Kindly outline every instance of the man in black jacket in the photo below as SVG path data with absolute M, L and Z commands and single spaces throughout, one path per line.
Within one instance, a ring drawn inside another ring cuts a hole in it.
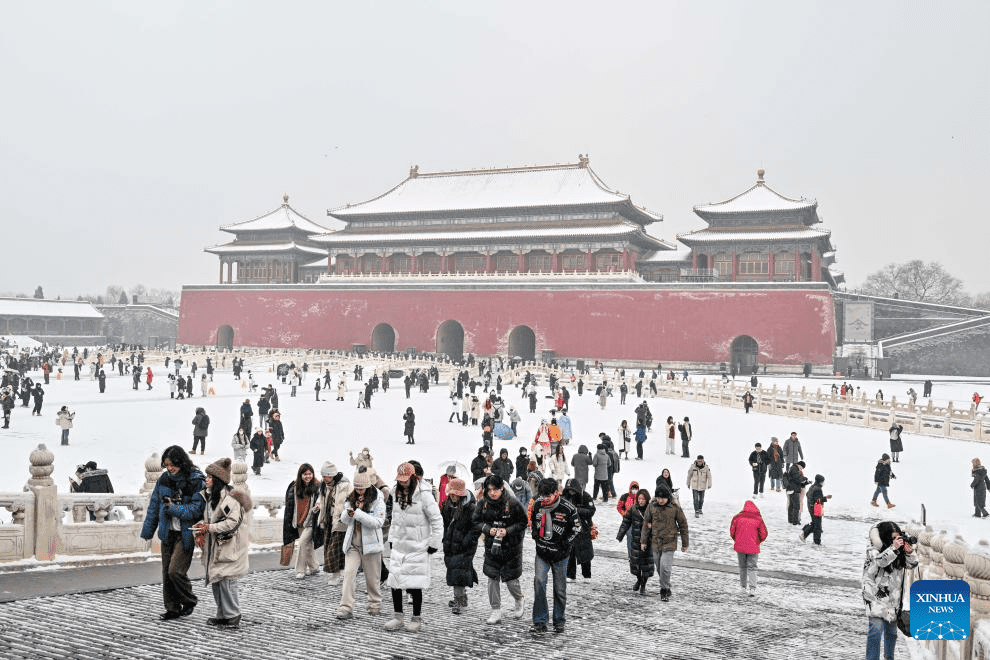
M 823 475 L 818 474 L 812 487 L 808 490 L 807 497 L 808 508 L 811 521 L 802 528 L 799 538 L 802 542 L 806 540 L 807 536 L 813 535 L 813 540 L 816 545 L 821 545 L 822 523 L 824 505 L 832 498 L 832 495 L 825 495 L 823 492 L 823 485 L 825 478 Z
M 572 503 L 560 497 L 557 481 L 551 477 L 540 481 L 538 496 L 531 513 L 530 524 L 533 538 L 536 544 L 534 588 L 533 623 L 530 632 L 543 633 L 547 631 L 548 610 L 546 596 L 547 577 L 549 572 L 553 572 L 553 626 L 556 633 L 564 633 L 565 625 L 566 593 L 566 571 L 571 545 L 581 529 L 577 509 Z
M 786 474 L 785 487 L 788 493 L 788 522 L 793 525 L 800 525 L 801 509 L 801 494 L 803 489 L 810 481 L 804 476 L 803 471 L 805 465 L 804 461 L 799 461 L 790 467 Z
M 754 498 L 759 494 L 763 494 L 765 481 L 769 461 L 767 454 L 762 448 L 761 443 L 756 443 L 754 449 L 749 456 L 748 461 L 752 469 L 754 482 L 753 488 L 754 490 L 753 494 Z

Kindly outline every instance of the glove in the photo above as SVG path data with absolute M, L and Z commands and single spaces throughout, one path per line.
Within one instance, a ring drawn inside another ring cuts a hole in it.
M 436 554 L 435 553 L 439 550 L 436 548 L 432 547 L 428 547 L 427 550 L 428 555 Z

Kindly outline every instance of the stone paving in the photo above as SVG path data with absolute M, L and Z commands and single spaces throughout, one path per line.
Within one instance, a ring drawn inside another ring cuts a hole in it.
M 382 627 L 388 616 L 367 616 L 360 578 L 355 619 L 342 622 L 333 618 L 341 589 L 327 586 L 322 575 L 296 581 L 287 570 L 252 573 L 241 581 L 242 624 L 239 630 L 217 630 L 204 625 L 214 611 L 212 596 L 200 581 L 194 584 L 201 604 L 190 617 L 172 622 L 160 622 L 161 586 L 145 585 L 107 591 L 28 599 L 0 605 L 0 658 L 171 658 L 182 657 L 309 658 L 315 655 L 348 658 L 639 658 L 643 659 L 746 658 L 765 660 L 789 658 L 861 658 L 865 647 L 865 621 L 857 586 L 761 575 L 759 593 L 754 599 L 741 593 L 734 571 L 674 566 L 672 601 L 661 603 L 655 577 L 645 597 L 632 594 L 627 562 L 611 551 L 602 552 L 593 563 L 593 579 L 568 585 L 567 632 L 534 636 L 530 634 L 533 550 L 527 541 L 523 586 L 528 602 L 523 620 L 507 618 L 499 627 L 484 624 L 489 611 L 484 583 L 469 592 L 470 607 L 461 617 L 451 614 L 446 605 L 451 593 L 441 576 L 426 593 L 423 611 L 424 628 L 419 634 L 383 632 Z M 434 558 L 434 576 L 442 575 L 442 559 Z M 907 657 L 901 647 L 897 657 Z

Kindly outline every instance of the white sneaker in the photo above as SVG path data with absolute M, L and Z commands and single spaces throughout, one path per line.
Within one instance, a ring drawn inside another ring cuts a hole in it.
M 306 577 L 306 574 L 304 573 L 296 573 L 295 576 L 296 579 L 302 579 Z
M 490 615 L 486 621 L 487 624 L 492 625 L 496 625 L 502 621 L 502 614 L 501 609 L 493 609 Z
M 517 619 L 521 619 L 524 613 L 525 598 L 524 596 L 516 601 L 514 610 L 513 611 L 513 617 Z

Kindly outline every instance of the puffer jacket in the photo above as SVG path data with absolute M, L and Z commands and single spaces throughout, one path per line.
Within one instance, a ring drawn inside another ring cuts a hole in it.
M 441 511 L 444 527 L 443 543 L 444 561 L 446 568 L 446 582 L 448 586 L 471 587 L 478 582 L 478 577 L 473 565 L 473 559 L 476 553 L 480 537 L 475 531 L 473 520 L 475 504 L 471 499 L 463 498 L 459 506 L 452 503 L 449 499 L 444 501 L 444 505 Z
M 353 508 L 345 499 L 344 508 L 339 519 L 346 526 L 346 530 L 342 546 L 345 554 L 352 547 L 355 521 L 361 524 L 361 543 L 363 555 L 376 554 L 382 553 L 384 549 L 383 530 L 386 520 L 386 502 L 377 488 L 368 488 L 365 492 L 367 498 L 369 493 L 374 495 L 374 500 L 370 501 L 371 510 L 356 509 L 353 518 L 346 513 Z M 369 506 L 369 502 L 365 502 L 365 509 Z
M 594 548 L 590 533 L 596 508 L 592 496 L 583 490 L 577 480 L 569 480 L 561 496 L 574 505 L 577 510 L 580 528 L 571 545 L 575 562 L 582 563 L 591 561 L 594 557 Z
M 693 490 L 706 490 L 712 488 L 712 479 L 710 469 L 706 463 L 699 467 L 694 461 L 689 468 L 687 479 L 687 486 Z
M 643 535 L 649 548 L 656 550 L 676 550 L 678 533 L 680 534 L 682 547 L 687 547 L 689 542 L 687 519 L 679 505 L 670 498 L 664 506 L 660 504 L 655 497 L 648 506 L 646 511 L 644 524 L 647 530 Z
M 639 488 L 638 482 L 634 480 L 630 482 L 629 490 L 624 494 L 618 498 L 616 509 L 620 515 L 624 517 L 628 510 L 632 508 L 636 505 L 636 500 Z M 637 492 L 633 492 L 634 488 Z
M 486 496 L 482 498 L 475 508 L 473 517 L 474 533 L 484 537 L 485 550 L 483 572 L 488 577 L 506 582 L 519 578 L 522 574 L 522 545 L 527 523 L 525 506 L 503 491 L 502 497 L 498 500 L 491 500 Z M 506 532 L 499 547 L 493 548 L 494 540 L 490 533 L 492 528 L 505 528 Z
M 746 500 L 742 511 L 734 516 L 730 525 L 730 536 L 734 541 L 734 550 L 739 553 L 750 554 L 760 554 L 760 544 L 768 537 L 768 531 L 760 511 L 753 501 Z
M 654 572 L 654 565 L 651 548 L 642 551 L 641 546 L 645 538 L 644 532 L 645 514 L 649 506 L 641 510 L 635 504 L 625 514 L 619 528 L 616 540 L 621 541 L 625 538 L 627 542 L 627 551 L 630 567 L 630 572 L 634 575 L 650 578 Z
M 248 557 L 250 544 L 250 534 L 253 505 L 250 495 L 243 489 L 227 486 L 215 509 L 210 509 L 208 492 L 204 489 L 202 496 L 205 503 L 203 521 L 210 525 L 201 559 L 205 570 L 206 583 L 211 584 L 230 578 L 239 578 L 247 574 L 249 569 Z
M 882 544 L 877 527 L 872 527 L 869 533 L 869 543 L 866 553 L 866 560 L 864 565 L 862 595 L 868 616 L 881 618 L 890 623 L 895 621 L 902 594 L 903 571 L 913 569 L 919 564 L 914 553 L 904 555 L 905 568 L 893 568 L 892 564 L 897 560 L 899 554 L 892 545 L 882 551 Z
M 592 464 L 592 458 L 586 445 L 579 445 L 578 453 L 573 456 L 571 460 L 571 464 L 574 469 L 574 478 L 580 481 L 585 485 L 588 485 L 589 468 Z
M 592 465 L 594 466 L 594 476 L 596 481 L 606 481 L 609 477 L 609 470 L 610 458 L 604 448 L 597 451 L 592 461 Z
M 422 482 L 413 494 L 411 503 L 404 508 L 398 504 L 398 493 L 392 493 L 396 498 L 393 508 L 389 535 L 390 549 L 388 587 L 395 589 L 424 589 L 430 587 L 430 558 L 428 552 L 429 548 L 438 549 L 442 547 L 443 527 L 442 517 L 434 495 L 431 490 L 422 488 Z
M 194 548 L 194 539 L 190 526 L 202 519 L 205 502 L 201 494 L 205 486 L 205 477 L 198 469 L 194 469 L 188 474 L 178 473 L 173 477 L 166 469 L 160 476 L 150 499 L 146 516 L 142 529 L 141 538 L 151 540 L 157 527 L 158 538 L 162 541 L 166 541 L 171 527 L 171 517 L 177 518 L 180 522 L 180 526 L 183 546 L 186 551 L 192 552 Z M 166 506 L 163 498 L 170 498 L 172 502 L 171 506 Z

